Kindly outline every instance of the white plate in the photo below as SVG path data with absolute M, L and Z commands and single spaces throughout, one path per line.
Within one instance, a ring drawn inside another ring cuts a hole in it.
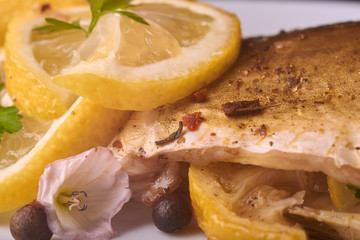
M 360 3 L 343 1 L 258 1 L 214 0 L 204 0 L 202 1 L 215 5 L 238 15 L 241 21 L 243 37 L 275 34 L 282 30 L 288 31 L 297 28 L 302 28 L 334 23 L 344 21 L 359 21 Z M 201 232 L 194 222 L 179 233 L 173 234 L 166 234 L 161 232 L 154 227 L 151 218 L 151 210 L 138 203 L 130 202 L 124 208 L 113 220 L 114 227 L 118 230 L 119 234 L 115 239 L 118 240 L 147 240 L 151 239 L 164 240 L 173 239 L 202 240 L 206 239 L 205 235 Z M 8 223 L 12 213 L 4 213 L 0 215 L 0 239 L 5 240 L 12 239 L 11 235 L 8 228 Z

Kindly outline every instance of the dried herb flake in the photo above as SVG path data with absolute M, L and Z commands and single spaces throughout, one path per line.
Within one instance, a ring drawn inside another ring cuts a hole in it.
M 181 134 L 183 128 L 183 124 L 182 121 L 179 121 L 179 127 L 176 132 L 173 133 L 166 138 L 162 140 L 156 141 L 155 142 L 156 145 L 164 145 L 173 141 L 178 138 Z
M 243 114 L 258 112 L 271 107 L 279 106 L 281 104 L 276 104 L 261 106 L 259 100 L 257 99 L 258 100 L 248 101 L 236 101 L 230 102 L 223 104 L 223 110 L 226 116 L 235 116 Z

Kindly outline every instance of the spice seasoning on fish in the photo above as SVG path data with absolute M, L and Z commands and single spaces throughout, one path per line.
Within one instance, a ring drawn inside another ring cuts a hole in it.
M 236 116 L 244 114 L 259 112 L 263 110 L 271 107 L 275 107 L 280 105 L 280 103 L 276 104 L 261 106 L 259 100 L 257 99 L 258 100 L 248 101 L 238 101 L 230 102 L 223 104 L 223 110 L 226 116 Z
M 46 4 L 42 4 L 40 9 L 41 11 L 41 13 L 43 13 L 51 9 L 51 5 L 48 3 L 44 3 Z
M 179 121 L 179 126 L 178 130 L 170 135 L 166 138 L 162 140 L 156 141 L 155 142 L 156 145 L 164 145 L 173 141 L 178 138 L 181 134 L 183 127 L 183 122 L 181 121 Z
M 267 131 L 268 129 L 266 125 L 264 124 L 262 124 L 257 130 L 256 128 L 254 135 L 266 136 L 267 135 Z
M 194 101 L 200 103 L 200 102 L 204 102 L 206 101 L 208 92 L 206 88 L 205 88 L 203 89 L 202 89 L 198 91 L 193 93 Z
M 185 115 L 182 120 L 184 124 L 184 126 L 188 128 L 190 131 L 194 131 L 198 130 L 199 127 L 202 121 L 203 123 L 204 119 L 201 115 L 203 113 L 199 112 L 195 112 L 195 113 Z
M 285 89 L 285 93 L 286 92 L 290 94 L 295 92 L 299 89 L 301 88 L 303 80 L 303 78 L 299 76 L 295 76 L 297 77 L 292 77 L 288 79 L 287 78 L 288 87 Z
M 235 81 L 230 81 L 229 84 L 234 88 L 237 90 L 239 90 L 243 84 L 243 82 L 241 78 L 240 78 Z
M 119 140 L 116 140 L 112 143 L 112 147 L 120 149 L 122 148 L 122 144 Z
M 240 112 L 247 111 L 245 112 L 251 111 L 260 107 L 260 103 L 258 98 L 257 100 L 249 101 L 237 101 L 225 103 L 223 106 L 223 108 L 225 115 L 229 116 L 233 116 L 238 114 Z

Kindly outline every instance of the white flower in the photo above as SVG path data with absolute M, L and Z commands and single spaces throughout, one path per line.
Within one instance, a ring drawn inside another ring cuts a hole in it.
M 85 152 L 76 156 L 61 160 L 56 161 L 48 165 L 40 179 L 37 199 L 45 208 L 47 215 L 49 227 L 54 234 L 58 235 L 63 239 L 110 239 L 116 232 L 111 225 L 111 219 L 131 197 L 131 192 L 129 188 L 129 182 L 127 173 L 123 170 L 121 164 L 115 159 L 110 151 L 103 147 L 99 147 Z

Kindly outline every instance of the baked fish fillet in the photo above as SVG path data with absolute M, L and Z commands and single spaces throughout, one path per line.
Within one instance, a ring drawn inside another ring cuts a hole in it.
M 244 40 L 240 57 L 231 69 L 213 84 L 204 87 L 207 91 L 206 101 L 196 102 L 193 95 L 174 103 L 162 106 L 150 111 L 133 113 L 128 122 L 118 137 L 119 147 L 114 150 L 124 161 L 162 159 L 187 162 L 204 165 L 216 161 L 235 162 L 285 170 L 320 171 L 341 182 L 360 186 L 360 28 L 360 23 L 345 23 L 280 34 L 269 38 L 263 37 Z M 200 124 L 197 130 L 191 132 L 187 126 L 172 139 L 156 144 L 157 141 L 165 139 L 178 130 L 180 122 L 186 115 L 201 112 Z
M 211 176 L 218 176 L 219 184 L 234 196 L 226 200 L 239 217 L 254 224 L 259 220 L 264 224 L 280 224 L 284 226 L 300 228 L 306 232 L 306 239 L 337 239 L 353 240 L 360 239 L 360 200 L 354 197 L 355 192 L 346 189 L 345 184 L 360 186 L 360 101 L 360 23 L 351 22 L 279 34 L 273 37 L 262 37 L 245 40 L 238 60 L 230 70 L 215 82 L 189 97 L 150 111 L 133 113 L 126 125 L 111 148 L 130 175 L 130 182 L 134 197 L 151 207 L 161 196 L 175 190 L 181 183 L 179 162 L 192 162 L 192 169 L 197 169 L 205 183 L 209 184 Z M 229 164 L 220 162 L 233 162 L 241 164 Z M 195 122 L 189 125 L 189 118 Z

